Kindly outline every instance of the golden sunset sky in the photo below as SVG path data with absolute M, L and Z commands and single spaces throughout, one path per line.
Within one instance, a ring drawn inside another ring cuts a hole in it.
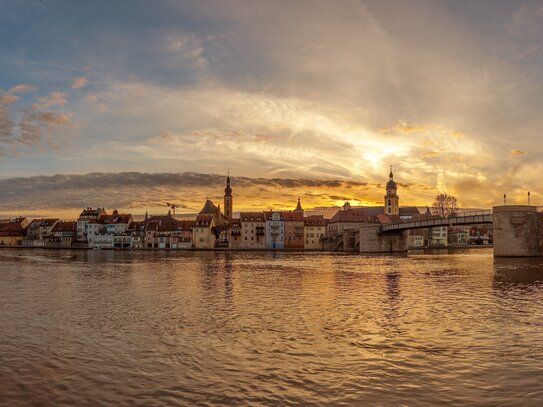
M 140 214 L 166 211 L 165 202 L 180 203 L 182 213 L 197 212 L 207 197 L 221 204 L 226 172 L 231 171 L 235 211 L 267 208 L 292 209 L 299 195 L 305 208 L 342 205 L 347 200 L 354 205 L 381 205 L 390 165 L 394 167 L 401 205 L 429 206 L 437 193 L 454 194 L 462 207 L 490 207 L 501 203 L 506 192 L 509 202 L 525 203 L 527 190 L 532 192 L 532 203 L 543 205 L 540 184 L 542 147 L 543 3 L 534 1 L 291 1 L 98 1 L 22 0 L 3 3 L 0 17 L 0 216 L 14 215 L 75 217 L 84 206 L 98 206 Z

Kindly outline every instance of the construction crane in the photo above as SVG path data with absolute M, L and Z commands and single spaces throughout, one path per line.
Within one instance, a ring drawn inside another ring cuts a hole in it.
M 175 217 L 175 213 L 177 207 L 178 208 L 181 206 L 177 204 L 167 203 L 166 204 L 170 209 L 171 207 L 173 217 Z

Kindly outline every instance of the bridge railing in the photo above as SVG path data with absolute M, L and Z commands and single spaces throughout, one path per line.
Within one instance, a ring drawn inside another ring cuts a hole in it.
M 490 215 L 493 213 L 492 209 L 472 210 L 463 210 L 461 209 L 446 217 L 464 217 L 473 216 L 486 215 Z M 542 209 L 543 211 L 543 206 Z

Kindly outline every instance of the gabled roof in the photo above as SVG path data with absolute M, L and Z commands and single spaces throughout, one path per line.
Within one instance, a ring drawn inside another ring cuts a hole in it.
M 204 206 L 200 212 L 201 215 L 206 214 L 213 214 L 217 213 L 218 209 L 212 202 L 211 200 L 207 199 L 204 205 Z
M 196 226 L 209 226 L 213 220 L 213 216 L 211 215 L 198 215 L 196 219 Z

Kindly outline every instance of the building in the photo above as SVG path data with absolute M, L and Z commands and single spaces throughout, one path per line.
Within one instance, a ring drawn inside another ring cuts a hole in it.
M 230 185 L 230 181 L 229 172 L 228 174 L 226 184 L 226 186 L 224 196 L 224 215 L 229 219 L 233 217 L 233 202 L 232 189 Z
M 276 250 L 279 249 L 284 249 L 285 247 L 284 221 L 283 214 L 280 212 L 268 211 L 270 212 L 264 212 L 265 220 L 265 245 L 266 249 Z
M 229 249 L 240 249 L 242 246 L 242 226 L 241 219 L 235 218 L 230 219 L 229 226 Z
M 35 219 L 30 222 L 27 228 L 26 233 L 26 239 L 31 240 L 38 241 L 34 242 L 33 246 L 39 246 L 43 244 L 47 237 L 51 236 L 51 231 L 59 220 L 60 219 L 54 218 L 56 219 Z
M 135 235 L 132 243 L 134 247 L 141 245 L 136 236 L 141 236 L 141 232 L 144 231 L 145 238 L 142 247 L 153 249 L 188 249 L 192 248 L 193 236 L 193 227 L 196 223 L 195 221 L 185 220 L 178 220 L 172 217 L 170 211 L 168 215 L 147 217 L 141 223 L 137 230 L 130 230 L 131 234 Z
M 372 223 L 376 223 L 376 217 L 378 214 L 382 214 L 381 207 L 371 208 L 352 208 L 349 203 L 346 203 L 341 211 L 340 209 L 329 221 L 327 228 L 327 234 L 329 237 L 333 237 L 346 231 L 358 230 L 363 224 Z
M 428 247 L 447 247 L 448 243 L 448 226 L 442 226 L 440 227 L 435 227 L 431 228 L 430 240 L 428 243 Z
M 242 249 L 256 249 L 261 250 L 266 248 L 265 231 L 266 223 L 264 214 L 261 212 L 240 212 L 241 235 L 241 239 L 239 247 Z
M 217 239 L 215 226 L 215 219 L 213 215 L 207 215 L 203 214 L 197 216 L 196 221 L 193 228 L 193 247 L 197 249 L 211 249 L 216 247 L 216 243 Z
M 327 220 L 321 215 L 314 215 L 310 216 L 304 217 L 304 250 L 324 250 L 324 238 L 326 237 L 327 225 Z
M 22 245 L 22 241 L 25 235 L 26 229 L 29 225 L 29 221 L 25 218 L 19 217 L 21 218 L 16 218 L 7 222 L 0 223 L 0 246 L 18 246 Z
M 81 242 L 87 242 L 88 225 L 90 221 L 97 222 L 103 217 L 107 215 L 106 210 L 102 208 L 98 208 L 94 209 L 89 207 L 82 211 L 77 221 L 77 240 Z
M 386 194 L 384 197 L 384 203 L 385 209 L 384 213 L 388 215 L 400 215 L 399 206 L 399 197 L 397 194 L 397 186 L 393 178 L 392 166 L 390 167 L 389 180 L 386 186 Z
M 282 212 L 283 219 L 284 225 L 284 249 L 300 250 L 304 250 L 304 225 L 303 210 L 301 210 L 300 204 L 298 199 L 298 205 L 297 209 L 300 208 L 300 209 L 292 212 Z
M 461 228 L 452 228 L 448 230 L 448 245 L 453 246 L 467 246 L 469 241 L 469 231 Z
M 103 215 L 96 219 L 89 220 L 87 224 L 87 238 L 88 246 L 94 248 L 125 248 L 132 247 L 133 240 L 131 235 L 128 231 L 133 220 L 132 214 L 120 214 L 115 209 L 111 215 Z
M 46 246 L 51 247 L 69 248 L 72 247 L 72 243 L 77 239 L 77 221 L 57 221 L 51 231 L 51 233 L 46 242 Z
M 412 234 L 411 232 L 407 237 L 407 248 L 410 249 L 423 249 L 425 246 L 425 238 L 424 234 L 420 233 L 415 233 L 419 231 L 420 230 L 414 230 Z

